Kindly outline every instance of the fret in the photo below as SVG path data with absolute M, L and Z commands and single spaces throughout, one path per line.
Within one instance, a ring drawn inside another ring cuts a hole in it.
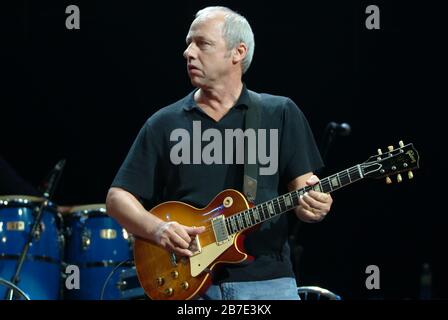
M 332 190 L 330 185 L 329 182 L 328 178 L 326 178 L 321 181 L 321 185 L 323 189 L 323 192 L 331 192 Z
M 249 209 L 246 211 L 249 218 L 250 222 L 251 225 L 255 225 L 256 223 L 255 219 L 253 215 L 253 209 Z
M 227 233 L 229 234 L 233 233 L 231 231 L 229 219 L 226 218 L 225 220 L 226 230 L 227 228 Z
M 249 227 L 250 226 L 247 221 L 247 217 L 245 212 L 241 212 L 240 214 L 241 214 L 243 221 L 244 227 L 245 229 Z
M 362 173 L 360 171 L 360 167 L 359 165 L 356 167 L 351 168 L 349 169 L 350 175 L 351 182 L 356 181 L 362 178 Z
M 294 191 L 290 193 L 291 197 L 291 198 L 293 201 L 294 206 L 297 206 L 299 202 L 299 198 L 298 193 L 297 191 Z
M 257 211 L 258 212 L 260 217 L 260 221 L 266 220 L 265 219 L 265 218 L 263 210 L 263 205 L 258 205 L 257 208 L 258 208 Z
M 289 203 L 289 197 L 288 199 L 287 194 L 283 195 L 282 194 L 281 198 L 283 206 L 285 209 L 282 211 L 284 212 L 288 211 L 290 208 L 291 207 L 287 205 L 287 200 Z
M 234 233 L 238 231 L 238 228 L 236 224 L 235 217 L 234 215 L 230 217 L 231 221 L 232 228 L 233 232 Z
M 253 209 L 254 217 L 256 222 L 261 222 L 261 220 L 258 210 L 258 206 Z
M 267 217 L 265 213 L 265 206 L 267 205 L 263 204 L 261 204 L 257 207 L 259 208 L 258 212 L 260 213 L 261 220 L 263 221 L 267 219 Z
M 275 198 L 277 199 L 273 199 L 272 202 L 274 206 L 274 211 L 275 211 L 274 213 L 275 215 L 281 212 L 282 212 L 281 203 L 280 205 L 279 198 Z
M 313 186 L 313 190 L 318 192 L 322 192 L 321 186 L 320 183 L 317 183 L 317 184 Z
M 247 227 L 253 226 L 252 225 L 250 219 L 250 218 L 247 211 L 246 211 L 242 213 L 244 217 L 244 219 L 246 223 Z
M 272 201 L 276 201 L 273 203 L 277 206 L 274 207 L 276 210 L 275 214 L 278 214 L 284 211 L 282 207 L 281 197 L 279 197 L 275 199 Z M 277 209 L 278 206 L 278 211 Z
M 279 201 L 282 206 L 282 208 L 281 212 L 284 212 L 288 210 L 288 205 L 287 207 L 286 202 L 285 195 L 281 195 L 283 196 L 279 197 Z
M 241 217 L 242 222 L 243 226 L 243 229 L 246 229 L 248 226 L 246 223 L 244 212 L 240 212 L 239 214 Z
M 352 180 L 350 176 L 350 169 L 348 169 L 346 170 L 347 174 L 347 175 L 350 181 L 351 184 Z
M 326 178 L 327 181 L 326 181 L 328 189 L 329 192 L 333 191 L 333 188 L 331 184 L 330 177 Z
M 361 171 L 361 166 L 359 165 L 357 165 L 357 167 L 359 174 L 359 179 L 363 178 L 362 169 Z
M 338 189 L 339 188 L 341 187 L 341 183 L 340 176 L 339 174 L 335 174 L 336 177 L 339 183 Z
M 291 208 L 293 206 L 292 202 L 293 203 L 292 199 L 291 194 L 286 194 L 285 196 L 284 194 L 285 203 L 287 207 L 287 208 Z
M 272 203 L 272 201 L 268 202 L 267 205 L 268 211 L 270 216 L 273 216 L 274 215 L 274 211 Z
M 341 172 L 340 179 L 342 186 L 349 184 L 351 181 L 351 180 L 346 174 L 342 173 Z
M 237 214 L 237 218 L 238 228 L 239 230 L 243 230 L 244 229 L 244 225 L 243 220 L 240 214 Z

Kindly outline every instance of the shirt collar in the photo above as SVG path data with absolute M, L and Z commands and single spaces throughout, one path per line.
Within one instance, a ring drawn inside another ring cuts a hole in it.
M 245 84 L 243 82 L 243 88 L 239 98 L 234 106 L 234 107 L 239 108 L 247 108 L 251 107 L 251 100 L 250 98 L 248 89 L 247 89 Z M 194 109 L 200 109 L 198 105 L 196 103 L 194 99 L 194 96 L 195 92 L 199 89 L 196 89 L 190 93 L 186 98 L 184 109 L 186 111 L 190 111 Z

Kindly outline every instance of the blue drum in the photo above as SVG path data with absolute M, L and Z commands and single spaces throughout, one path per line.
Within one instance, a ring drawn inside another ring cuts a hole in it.
M 34 237 L 21 270 L 17 286 L 26 293 L 31 300 L 56 300 L 60 298 L 61 278 L 61 263 L 63 250 L 63 239 L 61 231 L 61 224 L 62 220 L 54 205 L 50 203 L 43 210 L 40 226 Z M 18 196 L 0 196 L 0 278 L 10 281 L 15 272 L 19 257 L 26 242 L 35 219 L 36 211 L 46 199 L 37 197 L 16 195 Z M 0 289 L 0 299 L 4 299 L 7 290 L 3 285 Z
M 66 217 L 66 241 L 65 262 L 69 265 L 76 265 L 79 269 L 80 280 L 79 283 L 79 289 L 66 289 L 64 295 L 64 299 L 87 300 L 98 300 L 103 299 L 111 300 L 120 299 L 121 295 L 120 288 L 120 274 L 122 270 L 125 270 L 130 263 L 125 263 L 116 269 L 120 263 L 130 260 L 132 256 L 132 248 L 129 236 L 125 229 L 120 226 L 114 219 L 107 215 L 104 204 L 93 204 L 84 206 L 75 207 L 71 210 L 71 214 Z

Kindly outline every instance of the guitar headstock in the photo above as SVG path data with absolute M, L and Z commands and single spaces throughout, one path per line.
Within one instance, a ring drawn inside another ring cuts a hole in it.
M 413 174 L 411 170 L 417 169 L 419 166 L 419 155 L 412 143 L 405 145 L 401 140 L 399 143 L 399 148 L 394 149 L 393 145 L 388 147 L 388 151 L 384 153 L 378 148 L 378 155 L 372 156 L 365 162 L 361 166 L 364 176 L 378 179 L 386 177 L 386 181 L 388 184 L 393 183 L 389 176 L 397 175 L 397 182 L 402 182 L 401 172 L 408 172 L 408 178 L 413 179 Z

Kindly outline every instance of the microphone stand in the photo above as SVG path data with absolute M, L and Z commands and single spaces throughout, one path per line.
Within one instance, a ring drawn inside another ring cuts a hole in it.
M 332 144 L 335 134 L 335 129 L 336 123 L 332 122 L 328 123 L 324 131 L 320 148 L 321 155 L 324 162 L 325 163 L 326 158 L 331 144 Z
M 23 248 L 20 256 L 17 263 L 16 268 L 14 275 L 11 280 L 12 285 L 17 285 L 20 279 L 19 276 L 26 258 L 29 248 L 33 241 L 33 237 L 38 237 L 41 231 L 39 230 L 43 212 L 43 209 L 48 206 L 50 200 L 53 195 L 61 176 L 62 171 L 65 165 L 66 159 L 61 159 L 56 165 L 54 171 L 51 175 L 46 189 L 43 194 L 46 200 L 42 202 L 36 211 L 36 216 L 34 222 L 30 231 L 28 235 L 28 238 Z M 13 289 L 8 289 L 5 296 L 5 300 L 13 300 Z

